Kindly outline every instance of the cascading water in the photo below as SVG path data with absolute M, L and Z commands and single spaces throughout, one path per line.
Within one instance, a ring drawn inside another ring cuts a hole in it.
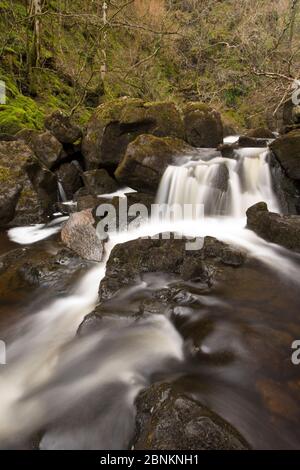
M 139 318 L 123 315 L 127 299 L 123 298 L 115 308 L 115 314 L 102 317 L 101 329 L 73 342 L 73 337 L 83 317 L 93 309 L 97 301 L 98 285 L 105 272 L 105 261 L 88 273 L 68 297 L 58 299 L 23 320 L 10 331 L 13 340 L 8 348 L 8 363 L 0 378 L 0 441 L 2 447 L 17 445 L 46 429 L 40 443 L 40 449 L 105 449 L 128 448 L 134 425 L 134 400 L 139 390 L 148 385 L 154 373 L 174 374 L 174 369 L 170 368 L 170 359 L 177 365 L 182 375 L 182 367 L 190 368 L 185 358 L 185 350 L 192 341 L 176 329 L 169 316 L 153 315 Z M 163 176 L 156 201 L 163 204 L 203 204 L 207 217 L 200 221 L 151 222 L 130 233 L 112 235 L 106 250 L 106 260 L 113 245 L 143 236 L 151 236 L 166 230 L 182 231 L 187 235 L 212 236 L 243 248 L 269 268 L 279 270 L 288 279 L 296 283 L 299 278 L 299 265 L 292 260 L 289 251 L 270 245 L 245 228 L 245 212 L 250 205 L 262 200 L 267 202 L 270 209 L 278 211 L 278 204 L 272 188 L 267 149 L 242 149 L 237 151 L 234 159 L 223 158 L 215 152 L 199 150 L 199 156 L 184 159 L 185 163 L 181 167 L 169 166 Z M 200 394 L 193 389 L 190 392 L 241 429 L 254 446 L 297 446 L 298 442 L 287 430 L 286 435 L 291 437 L 289 444 L 268 424 L 261 424 L 261 416 L 264 410 L 254 394 L 249 399 L 249 391 L 257 365 L 263 358 L 254 356 L 263 326 L 262 300 L 243 298 L 244 284 L 260 283 L 259 290 L 268 297 L 269 274 L 264 272 L 253 278 L 251 268 L 245 271 L 246 281 L 241 280 L 242 298 L 236 297 L 236 283 L 225 292 L 216 290 L 209 296 L 192 286 L 192 299 L 199 304 L 196 310 L 193 303 L 178 308 L 179 315 L 186 318 L 187 323 L 201 329 L 203 317 L 216 324 L 201 346 L 203 352 L 234 347 L 237 361 L 227 367 L 218 364 L 215 383 L 212 366 L 198 380 L 199 364 L 193 371 L 195 383 L 200 380 Z M 21 244 L 25 232 L 27 243 L 33 243 L 57 231 L 57 226 L 15 229 L 11 233 L 12 240 Z M 269 297 L 272 301 L 278 291 L 283 297 L 286 290 L 281 279 L 274 279 Z M 151 286 L 145 281 L 136 288 L 136 295 L 147 295 Z M 249 338 L 254 340 L 254 347 L 249 354 L 246 345 Z M 286 309 L 293 296 L 283 298 L 282 304 Z M 159 284 L 165 282 L 157 273 L 155 281 Z M 258 313 L 259 320 L 257 330 L 254 322 Z M 258 426 L 263 437 L 257 435 Z M 292 312 L 298 308 L 290 305 Z M 245 330 L 250 333 L 245 340 Z M 254 295 L 260 297 L 256 289 Z
M 268 162 L 268 150 L 264 148 L 251 149 L 250 148 L 236 150 L 234 159 L 215 156 L 208 160 L 203 160 L 200 153 L 199 159 L 190 161 L 182 166 L 169 166 L 162 179 L 156 201 L 160 204 L 175 205 L 173 204 L 189 205 L 203 204 L 205 216 L 219 216 L 244 217 L 247 209 L 256 203 L 262 201 L 266 201 L 271 211 L 279 212 L 279 206 L 272 188 L 272 181 L 270 169 Z

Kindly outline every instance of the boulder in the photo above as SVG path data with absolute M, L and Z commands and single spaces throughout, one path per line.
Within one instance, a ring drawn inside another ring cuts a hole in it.
M 126 151 L 128 144 L 136 139 L 137 136 L 148 133 L 160 137 L 170 136 L 180 138 L 184 137 L 183 125 L 180 113 L 173 102 L 155 102 L 147 103 L 139 99 L 122 98 L 102 104 L 97 109 L 89 121 L 82 145 L 82 152 L 84 156 L 87 170 L 94 169 L 101 167 L 111 167 L 116 168 Z
M 17 137 L 18 139 L 23 141 L 29 146 L 40 161 L 49 169 L 56 165 L 63 157 L 63 148 L 61 144 L 49 131 L 41 132 L 33 130 L 25 129 L 18 132 Z
M 55 173 L 59 182 L 61 183 L 65 193 L 68 200 L 72 200 L 74 195 L 78 189 L 82 188 L 82 182 L 79 171 L 77 166 L 73 162 L 69 163 L 63 163 Z
M 300 130 L 296 130 L 281 136 L 272 143 L 270 147 L 273 152 L 288 176 L 294 180 L 300 180 Z
M 282 246 L 293 251 L 300 252 L 300 216 L 295 215 L 285 216 L 270 212 L 268 210 L 267 204 L 263 202 L 259 202 L 247 210 L 247 228 L 254 231 L 258 235 L 268 241 Z
M 96 195 L 107 194 L 112 193 L 118 190 L 119 186 L 117 182 L 111 177 L 105 169 L 95 169 L 97 170 L 92 170 L 84 172 L 82 176 L 84 183 L 85 188 L 88 190 L 89 194 Z
M 106 266 L 106 274 L 100 284 L 99 293 L 101 301 L 110 299 L 123 287 L 134 284 L 139 276 L 145 273 L 167 273 L 176 274 L 185 278 L 185 280 L 196 279 L 207 286 L 211 285 L 217 273 L 221 274 L 227 266 L 234 267 L 240 266 L 246 261 L 246 256 L 242 251 L 210 237 L 206 237 L 203 243 L 203 247 L 196 250 L 187 251 L 186 246 L 187 239 L 177 239 L 172 235 L 167 239 L 163 239 L 161 234 L 154 239 L 150 238 L 146 239 L 142 238 L 117 245 L 113 248 Z
M 60 111 L 56 111 L 45 118 L 45 127 L 55 136 L 57 140 L 63 144 L 72 144 L 82 137 L 82 131 L 79 126 L 73 124 L 68 116 Z
M 266 128 L 261 127 L 259 128 L 253 129 L 249 131 L 246 133 L 246 137 L 258 139 L 274 139 L 274 135 L 272 131 Z
M 56 178 L 47 168 L 43 167 L 30 148 L 24 142 L 18 141 L 0 141 L 0 179 L 1 183 L 0 192 L 0 212 L 2 216 L 0 219 L 0 225 L 5 225 L 9 223 L 13 225 L 42 222 L 44 216 L 50 213 L 56 200 Z
M 45 289 L 48 302 L 49 300 L 49 293 L 55 297 L 58 295 L 68 294 L 78 279 L 78 276 L 82 276 L 83 272 L 89 268 L 91 264 L 81 258 L 72 251 L 62 246 L 58 245 L 53 240 L 52 247 L 56 250 L 45 250 L 44 244 L 35 244 L 28 247 L 17 248 L 4 255 L 0 256 L 0 296 L 2 301 L 19 300 L 24 303 L 24 296 L 29 295 L 32 301 L 32 295 L 35 289 Z
M 267 147 L 269 142 L 269 139 L 254 138 L 246 136 L 242 136 L 239 138 L 238 145 L 239 147 L 250 148 L 260 148 Z
M 160 138 L 150 135 L 141 135 L 135 141 L 128 145 L 126 153 L 115 172 L 115 176 L 118 182 L 139 191 L 155 194 L 158 188 L 162 176 L 168 165 L 179 163 L 184 155 L 193 153 L 193 149 L 183 141 L 178 139 L 168 137 L 164 138 Z
M 194 147 L 210 147 L 215 148 L 223 142 L 223 126 L 220 114 L 205 104 L 196 102 L 193 102 L 186 105 L 183 109 L 185 132 L 187 142 Z
M 61 229 L 61 239 L 64 244 L 84 259 L 91 261 L 101 261 L 103 256 L 103 242 L 98 237 L 94 225 L 94 220 L 91 209 L 88 209 L 83 211 L 71 214 L 68 220 Z
M 139 394 L 136 400 L 137 413 L 136 418 L 136 430 L 133 445 L 134 449 L 153 450 L 233 450 L 244 450 L 249 449 L 249 445 L 236 429 L 223 419 L 203 405 L 177 390 L 173 384 L 163 383 L 153 385 Z

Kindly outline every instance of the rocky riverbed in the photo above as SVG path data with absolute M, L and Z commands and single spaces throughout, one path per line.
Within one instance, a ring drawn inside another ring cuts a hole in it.
M 268 129 L 255 129 L 229 143 L 225 142 L 221 115 L 203 103 L 190 103 L 179 108 L 172 102 L 151 103 L 125 98 L 99 106 L 85 129 L 75 126 L 66 115 L 57 112 L 47 118 L 44 131 L 23 131 L 0 142 L 0 222 L 2 229 L 0 240 L 0 336 L 8 345 L 0 392 L 0 439 L 2 448 L 81 449 L 200 449 L 299 448 L 300 391 L 299 370 L 291 361 L 293 341 L 300 337 L 299 303 L 300 256 L 299 205 L 300 131 L 296 125 L 278 138 Z M 120 208 L 125 203 L 132 211 L 128 222 L 133 221 L 143 207 L 149 210 L 152 203 L 205 204 L 202 218 L 176 218 L 166 225 L 163 220 L 145 220 L 131 232 L 124 229 Z M 116 211 L 107 228 L 108 237 L 101 239 L 97 227 L 106 220 L 109 206 Z M 194 240 L 202 242 L 191 250 L 186 245 Z M 113 225 L 117 234 L 108 230 Z

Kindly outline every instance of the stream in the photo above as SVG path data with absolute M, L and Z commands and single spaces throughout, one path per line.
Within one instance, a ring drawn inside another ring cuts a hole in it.
M 166 221 L 152 220 L 134 231 L 112 234 L 106 248 L 106 259 L 81 275 L 65 295 L 54 298 L 51 294 L 20 293 L 20 298 L 10 295 L 0 300 L 0 337 L 7 343 L 7 365 L 0 367 L 0 448 L 81 449 L 130 449 L 135 423 L 135 398 L 142 389 L 157 381 L 172 381 L 179 390 L 199 401 L 233 425 L 255 449 L 296 449 L 300 447 L 300 369 L 291 363 L 292 342 L 300 337 L 299 296 L 300 270 L 300 256 L 276 245 L 272 245 L 245 228 L 247 208 L 262 200 L 268 203 L 269 209 L 279 213 L 280 207 L 272 187 L 272 178 L 268 162 L 268 149 L 239 149 L 234 160 L 199 150 L 198 156 L 186 159 L 182 166 L 169 166 L 162 179 L 155 202 L 162 204 L 204 204 L 204 217 Z M 117 296 L 103 319 L 99 330 L 76 336 L 77 329 L 87 314 L 93 311 L 97 304 L 99 283 L 105 274 L 105 263 L 112 248 L 117 244 L 143 236 L 151 236 L 163 231 L 176 231 L 188 236 L 212 236 L 246 250 L 250 260 L 238 270 L 232 269 L 224 283 L 214 285 L 205 294 L 192 281 L 184 284 L 184 301 L 164 315 L 154 314 L 140 317 L 134 314 L 137 301 L 147 298 L 153 290 L 177 282 L 176 277 L 163 274 L 144 274 L 141 283 Z M 19 247 L 35 246 L 40 250 L 56 250 L 58 231 L 65 219 L 59 218 L 48 226 L 20 227 L 0 234 L 0 255 Z

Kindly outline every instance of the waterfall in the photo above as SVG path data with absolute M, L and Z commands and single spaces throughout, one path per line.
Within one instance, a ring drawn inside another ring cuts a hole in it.
M 59 180 L 57 181 L 59 197 L 61 202 L 63 202 L 63 203 L 68 201 L 68 199 L 62 184 Z
M 270 167 L 268 161 L 269 151 L 265 148 L 243 148 L 235 151 L 234 158 L 223 158 L 220 153 L 217 157 L 214 152 L 209 160 L 201 158 L 202 151 L 199 151 L 199 158 L 179 166 L 169 166 L 165 172 L 158 191 L 156 202 L 160 204 L 177 205 L 190 205 L 203 204 L 205 216 L 221 216 L 244 217 L 246 210 L 257 202 L 264 201 L 268 204 L 270 211 L 280 212 L 279 205 L 273 189 Z

